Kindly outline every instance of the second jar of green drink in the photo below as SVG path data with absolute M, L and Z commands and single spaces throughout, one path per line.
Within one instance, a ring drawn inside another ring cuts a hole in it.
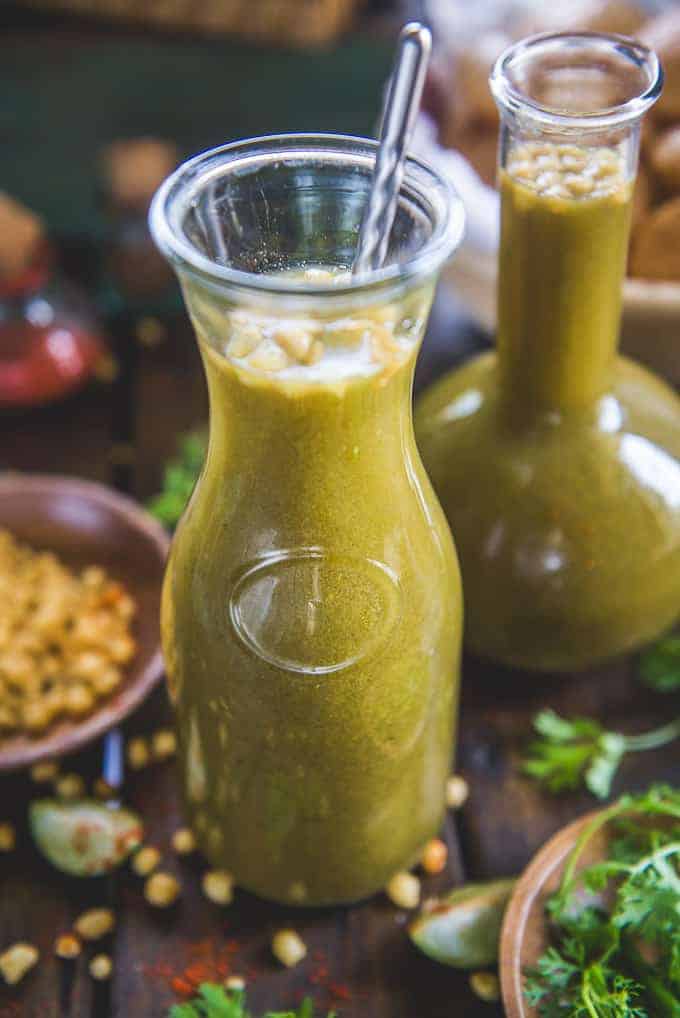
M 150 217 L 156 240 L 177 268 L 198 339 L 210 394 L 210 439 L 206 465 L 174 541 L 164 589 L 162 631 L 171 695 L 176 707 L 186 803 L 202 848 L 213 864 L 230 869 L 237 883 L 267 898 L 304 905 L 353 901 L 379 889 L 396 870 L 411 865 L 440 824 L 451 757 L 462 623 L 460 578 L 453 542 L 415 447 L 410 405 L 413 370 L 439 268 L 460 237 L 463 212 L 445 183 L 423 165 L 408 162 L 386 267 L 356 281 L 349 273 L 375 155 L 372 143 L 343 138 L 290 136 L 243 143 L 208 153 L 182 167 L 159 191 Z
M 660 93 L 659 64 L 651 51 L 623 38 L 585 34 L 542 36 L 521 42 L 500 58 L 490 82 L 501 113 L 500 167 L 501 215 L 497 352 L 482 356 L 434 385 L 421 401 L 415 419 L 420 450 L 450 522 L 461 560 L 466 604 L 466 639 L 472 651 L 506 664 L 533 669 L 575 670 L 639 646 L 672 624 L 680 612 L 680 401 L 670 388 L 641 367 L 617 355 L 622 280 L 626 262 L 633 182 L 637 163 L 640 117 Z

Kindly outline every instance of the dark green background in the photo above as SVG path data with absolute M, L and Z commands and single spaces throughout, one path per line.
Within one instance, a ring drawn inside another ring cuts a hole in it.
M 373 134 L 384 80 L 389 72 L 394 33 L 370 24 L 331 49 L 314 52 L 263 49 L 227 39 L 197 39 L 120 29 L 23 13 L 6 6 L 0 12 L 0 186 L 43 214 L 52 228 L 61 233 L 96 232 L 101 221 L 97 211 L 97 153 L 111 139 L 149 133 L 176 140 L 186 155 L 240 137 L 264 133 L 310 130 Z

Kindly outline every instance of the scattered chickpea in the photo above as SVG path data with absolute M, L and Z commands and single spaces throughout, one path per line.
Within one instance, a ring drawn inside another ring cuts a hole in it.
M 16 843 L 16 832 L 14 826 L 8 822 L 2 822 L 0 825 L 0 853 L 7 853 L 14 850 Z
M 245 979 L 243 977 L 236 975 L 231 975 L 225 981 L 225 985 L 226 989 L 234 991 L 241 991 L 245 989 L 246 983 Z
M 85 793 L 85 783 L 82 777 L 75 773 L 67 773 L 56 780 L 55 787 L 55 791 L 58 798 L 69 800 L 73 800 L 83 797 Z
M 488 1002 L 497 1002 L 500 998 L 500 985 L 498 977 L 495 973 L 483 971 L 472 972 L 469 978 L 469 983 L 472 990 L 475 995 L 482 1000 Z
M 159 865 L 161 861 L 161 852 L 154 846 L 148 846 L 143 846 L 132 856 L 131 863 L 131 867 L 136 875 L 143 877 L 149 876 Z
M 419 878 L 407 872 L 399 872 L 390 880 L 385 889 L 388 898 L 399 908 L 410 909 L 416 908 L 419 903 L 421 887 Z
M 104 779 L 100 777 L 96 779 L 93 785 L 93 794 L 97 799 L 105 801 L 115 796 L 115 789 Z
M 8 985 L 17 985 L 24 977 L 37 963 L 39 959 L 39 950 L 31 944 L 19 941 L 0 954 L 0 972 Z
M 462 807 L 468 799 L 469 793 L 469 787 L 467 781 L 460 775 L 455 774 L 448 778 L 446 786 L 446 804 L 449 809 L 458 809 Z
M 307 948 L 303 940 L 294 930 L 288 929 L 284 929 L 277 932 L 272 939 L 272 951 L 276 959 L 287 968 L 291 968 L 295 966 L 305 958 L 307 953 Z
M 54 952 L 56 956 L 64 960 L 71 960 L 77 958 L 80 954 L 82 950 L 81 942 L 78 937 L 71 933 L 66 933 L 57 937 L 54 947 Z
M 230 873 L 223 870 L 208 870 L 203 874 L 202 881 L 202 889 L 206 898 L 215 904 L 220 905 L 229 905 L 233 900 L 233 879 Z
M 445 869 L 448 856 L 448 850 L 446 845 L 441 839 L 431 839 L 426 845 L 422 857 L 422 866 L 424 871 L 430 875 L 435 875 L 440 873 Z
M 44 783 L 53 782 L 57 777 L 59 773 L 59 766 L 56 761 L 48 760 L 38 762 L 31 767 L 30 772 L 31 780 L 36 783 Z
M 113 964 L 111 958 L 105 954 L 98 954 L 92 958 L 88 966 L 91 977 L 98 981 L 106 981 L 111 977 L 113 969 Z
M 74 930 L 84 941 L 95 941 L 101 939 L 113 930 L 115 926 L 115 917 L 111 909 L 101 908 L 95 908 L 82 913 L 76 920 L 74 924 Z
M 188 828 L 180 828 L 172 835 L 172 846 L 174 851 L 179 855 L 189 855 L 196 851 L 196 840 L 193 832 Z
M 147 740 L 141 737 L 134 737 L 128 741 L 126 752 L 126 758 L 129 765 L 133 770 L 140 770 L 146 767 L 150 762 L 151 756 L 149 746 Z
M 179 881 L 171 874 L 164 872 L 156 872 L 147 879 L 144 889 L 144 896 L 147 902 L 154 907 L 165 908 L 172 906 L 177 900 L 181 891 Z
M 162 761 L 169 759 L 175 755 L 177 748 L 177 742 L 175 732 L 169 729 L 161 729 L 154 733 L 152 737 L 152 753 L 155 760 Z
M 139 319 L 136 325 L 135 331 L 138 342 L 143 346 L 151 349 L 157 347 L 163 342 L 166 332 L 165 328 L 161 321 L 154 317 L 147 316 Z

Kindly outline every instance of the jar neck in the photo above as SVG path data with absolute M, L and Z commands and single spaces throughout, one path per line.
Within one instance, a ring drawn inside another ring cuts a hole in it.
M 408 484 L 416 457 L 411 410 L 411 390 L 415 353 L 381 384 L 370 378 L 350 379 L 335 391 L 329 387 L 309 388 L 297 394 L 286 391 L 277 381 L 251 383 L 202 344 L 210 398 L 210 443 L 202 487 L 202 498 L 219 499 L 226 485 L 230 490 L 247 491 L 256 511 L 292 519 L 308 513 L 321 526 L 319 516 L 332 517 L 347 504 L 347 492 L 374 492 L 388 482 L 383 497 L 390 500 Z
M 507 402 L 526 413 L 565 412 L 587 408 L 609 391 L 618 342 L 622 293 L 630 228 L 632 193 L 631 148 L 637 156 L 637 127 L 627 134 L 624 152 L 619 145 L 596 144 L 586 139 L 576 143 L 533 134 L 529 142 L 515 135 L 507 121 L 502 127 L 500 178 L 501 202 L 501 229 L 498 298 L 498 350 L 503 392 Z
M 210 399 L 210 447 L 208 465 L 215 475 L 229 476 L 231 485 L 237 473 L 248 477 L 248 484 L 291 490 L 297 477 L 301 492 L 314 482 L 342 495 L 344 480 L 357 477 L 363 470 L 370 479 L 378 462 L 393 463 L 395 471 L 402 469 L 414 446 L 411 399 L 416 350 L 405 361 L 377 382 L 372 376 L 350 378 L 336 386 L 307 384 L 304 390 L 295 390 L 274 379 L 250 379 L 201 341 Z

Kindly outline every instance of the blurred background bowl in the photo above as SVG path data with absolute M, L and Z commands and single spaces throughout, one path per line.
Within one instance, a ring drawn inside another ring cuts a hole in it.
M 0 477 L 0 527 L 8 530 L 19 540 L 37 549 L 53 551 L 71 569 L 80 570 L 89 565 L 102 566 L 112 578 L 122 583 L 136 602 L 138 608 L 132 628 L 138 651 L 126 670 L 124 681 L 116 692 L 101 702 L 90 715 L 78 721 L 60 720 L 43 734 L 35 737 L 21 734 L 0 738 L 0 772 L 27 766 L 47 757 L 57 757 L 78 749 L 119 723 L 137 708 L 162 678 L 163 666 L 160 644 L 159 619 L 161 590 L 169 539 L 164 529 L 133 501 L 101 485 L 67 477 L 10 473 Z

